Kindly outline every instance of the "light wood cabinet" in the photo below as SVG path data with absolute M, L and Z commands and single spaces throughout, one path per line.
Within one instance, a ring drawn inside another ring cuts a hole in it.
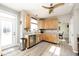
M 39 20 L 38 23 L 39 29 L 43 29 L 44 27 L 44 20 Z
M 30 28 L 30 15 L 26 15 L 26 21 L 25 19 L 26 28 L 27 32 Z
M 43 30 L 48 30 L 51 31 L 49 30 L 53 31 L 53 29 L 56 30 L 58 30 L 58 19 L 56 18 L 51 19 L 53 18 L 50 19 L 40 20 L 39 21 L 39 28 Z M 40 40 L 44 40 L 50 42 L 54 42 L 55 44 L 58 40 L 58 35 L 54 34 L 46 33 L 42 33 L 40 36 Z M 45 32 L 46 31 L 44 31 L 44 32 Z
M 45 41 L 57 43 L 58 39 L 58 35 L 52 34 L 48 34 L 44 33 L 40 35 L 40 40 L 44 40 Z
M 42 29 L 57 29 L 58 27 L 58 20 L 57 19 L 53 20 L 55 19 L 49 19 L 45 20 L 39 20 L 39 28 Z
M 45 34 L 45 38 L 46 36 L 45 40 L 51 42 L 57 43 L 58 39 L 58 36 L 54 34 Z
M 37 34 L 36 35 L 36 43 L 39 43 L 41 41 L 39 37 L 41 35 Z
M 45 20 L 45 29 L 57 29 L 58 27 L 58 20 Z
M 44 34 L 40 34 L 39 37 L 40 41 L 45 40 L 45 35 Z

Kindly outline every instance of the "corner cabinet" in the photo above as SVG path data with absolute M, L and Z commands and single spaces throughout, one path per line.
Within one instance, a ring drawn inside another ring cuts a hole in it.
M 46 41 L 56 43 L 58 43 L 58 35 L 54 34 L 47 33 L 43 33 L 41 34 L 40 35 L 40 40 L 43 41 L 41 40 Z

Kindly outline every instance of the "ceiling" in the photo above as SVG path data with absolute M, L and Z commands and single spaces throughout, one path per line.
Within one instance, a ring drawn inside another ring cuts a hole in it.
M 48 17 L 55 16 L 63 15 L 68 13 L 72 10 L 73 4 L 69 3 L 64 4 L 64 6 L 60 6 L 60 7 L 54 9 L 54 11 L 50 14 L 48 13 L 48 9 L 43 9 L 45 8 L 41 7 L 42 5 L 47 6 L 51 5 L 49 4 L 51 3 L 4 3 L 2 4 L 17 11 L 20 11 L 25 10 L 34 15 L 40 18 L 44 18 Z

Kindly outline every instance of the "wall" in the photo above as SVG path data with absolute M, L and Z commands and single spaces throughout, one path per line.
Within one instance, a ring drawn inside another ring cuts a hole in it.
M 24 28 L 26 28 L 26 21 L 27 19 L 26 18 L 27 14 L 25 10 L 22 10 L 20 13 L 20 38 L 23 38 L 26 32 Z
M 77 53 L 78 52 L 77 49 L 77 36 L 79 33 L 79 8 L 75 8 L 79 6 L 79 5 L 75 5 L 75 6 L 72 13 L 72 19 L 71 17 L 70 21 L 69 25 L 70 23 L 69 32 L 69 38 L 70 44 L 72 47 L 74 52 Z
M 62 24 L 58 24 L 60 25 L 60 29 L 59 32 L 62 33 L 63 33 L 63 37 L 66 38 L 70 37 L 69 36 L 69 28 L 67 28 L 67 23 L 60 23 Z
M 70 40 L 68 40 L 69 36 L 69 28 L 67 28 L 67 23 L 68 25 L 71 17 L 71 13 L 67 14 L 61 16 L 58 16 L 60 29 L 59 32 L 59 33 L 63 33 L 64 38 L 68 41 Z
M 76 3 L 73 9 L 70 14 L 65 15 L 61 16 L 58 17 L 60 21 L 60 22 L 64 24 L 65 23 L 69 23 L 69 45 L 71 45 L 73 49 L 73 50 L 76 54 L 78 52 L 77 49 L 77 36 L 79 33 L 79 7 L 78 9 L 79 4 L 76 5 Z M 67 29 L 63 26 L 65 25 L 61 25 L 65 28 L 62 29 L 65 30 Z

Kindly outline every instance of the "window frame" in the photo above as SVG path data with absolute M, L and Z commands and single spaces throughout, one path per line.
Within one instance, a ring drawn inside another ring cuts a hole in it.
M 33 24 L 37 26 L 37 28 L 35 28 L 35 31 L 39 30 L 38 29 L 38 21 L 36 24 L 35 22 L 31 22 L 31 24 Z M 32 18 L 30 19 L 32 20 L 36 20 L 37 21 L 36 19 Z M 31 30 L 31 26 L 30 29 L 32 32 L 33 30 L 34 29 Z

